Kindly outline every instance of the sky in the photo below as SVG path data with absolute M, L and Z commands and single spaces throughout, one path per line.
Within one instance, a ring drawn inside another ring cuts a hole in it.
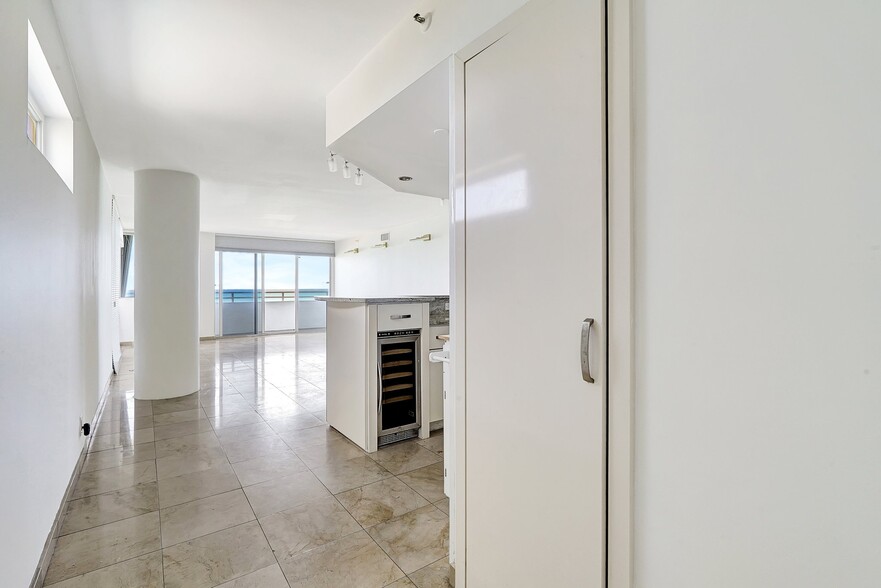
M 254 285 L 254 253 L 224 252 L 223 259 L 223 285 L 225 289 L 251 289 Z M 283 289 L 293 291 L 295 287 L 295 256 L 284 254 L 264 254 L 265 286 L 267 290 Z M 300 276 L 300 289 L 329 289 L 329 258 L 317 256 L 300 256 L 299 266 Z M 129 281 L 128 288 L 132 289 L 134 285 L 134 263 L 129 268 Z M 258 271 L 260 261 L 258 256 Z
M 254 253 L 224 252 L 222 273 L 224 289 L 252 289 L 254 284 Z M 264 254 L 265 286 L 267 290 L 276 289 L 294 290 L 295 286 L 295 256 L 282 254 Z M 300 270 L 300 289 L 327 289 L 329 280 L 329 257 L 301 256 L 299 264 Z M 259 270 L 259 256 L 257 261 Z

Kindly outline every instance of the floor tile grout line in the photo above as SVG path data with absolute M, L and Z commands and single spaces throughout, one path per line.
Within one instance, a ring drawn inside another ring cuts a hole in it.
M 396 479 L 397 478 L 409 488 L 431 504 L 435 504 L 432 501 L 421 493 L 415 488 L 399 477 L 399 475 L 396 475 Z M 430 467 L 429 465 L 424 467 Z M 408 471 L 404 473 L 409 473 Z
M 159 551 L 163 552 L 167 549 L 171 549 L 175 547 L 205 538 L 215 534 L 229 531 L 258 521 L 255 516 L 255 519 L 251 520 L 209 533 L 171 545 L 167 547 L 161 547 Z M 226 579 L 219 584 L 213 585 L 216 586 L 241 578 L 253 572 L 246 572 L 246 573 Z M 163 584 L 164 582 L 164 552 L 163 554 Z
M 87 572 L 61 580 L 52 584 L 43 584 L 42 588 L 51 588 L 63 582 L 73 579 L 80 578 L 88 574 L 136 559 L 157 553 L 162 557 L 162 548 L 160 548 L 124 559 L 92 569 Z
M 138 463 L 142 463 L 151 459 L 155 460 L 155 456 L 154 458 L 146 459 L 139 461 L 134 462 L 127 464 L 122 464 L 108 467 L 104 468 L 98 468 L 86 471 L 82 471 L 76 482 L 79 482 L 79 479 L 83 473 L 88 473 L 110 469 L 118 467 L 123 467 L 129 465 L 134 465 Z M 154 452 L 155 450 L 155 442 L 149 442 L 139 445 L 146 445 L 149 443 L 154 444 Z M 123 448 L 115 448 L 104 451 L 112 451 L 117 450 Z M 92 453 L 86 453 L 86 461 L 88 461 L 88 457 Z M 85 462 L 84 465 L 85 468 Z
M 411 575 L 419 572 L 427 568 L 436 564 L 441 561 L 448 561 L 448 557 L 442 557 L 424 566 L 407 575 L 408 579 L 416 586 L 416 582 L 412 579 Z M 417 587 L 418 588 L 418 584 Z
M 410 578 L 407 574 L 403 569 L 395 560 L 392 556 L 376 539 L 367 529 L 364 529 L 365 532 L 370 538 L 373 542 L 389 559 L 398 569 L 404 576 Z M 396 519 L 391 519 L 385 522 L 390 522 Z M 374 525 L 369 528 L 375 528 L 378 525 Z
M 204 534 L 195 536 L 188 539 L 171 544 L 166 546 L 162 544 L 161 531 L 160 527 L 160 541 L 161 549 L 165 549 L 169 548 L 220 532 L 225 531 L 257 520 L 256 514 L 251 507 L 252 515 L 254 513 L 254 518 L 247 521 L 234 524 L 230 526 L 214 530 Z M 165 509 L 166 510 L 208 498 L 214 498 L 221 495 L 241 491 L 247 502 L 247 496 L 241 487 L 232 490 L 226 491 L 199 499 L 178 505 L 174 505 Z M 161 522 L 161 511 L 160 513 L 160 524 Z M 248 502 L 250 508 L 250 502 Z
M 74 501 L 110 493 L 131 488 L 139 485 L 158 481 L 158 477 L 153 480 L 149 480 L 132 484 L 111 490 L 80 496 L 76 496 L 77 491 L 76 489 L 81 480 L 81 476 L 79 476 L 72 495 L 76 497 L 66 501 L 69 503 Z M 153 460 L 155 469 L 155 459 L 152 460 L 146 460 L 129 464 L 98 470 L 94 470 L 86 473 L 96 472 L 142 464 L 146 463 Z
M 82 528 L 75 531 L 59 534 L 57 538 L 65 537 L 79 533 L 96 529 L 109 525 L 117 523 L 155 512 L 159 513 L 160 509 L 158 506 L 156 509 L 145 512 L 124 517 L 89 527 Z M 93 495 L 85 498 L 90 498 L 96 496 L 102 496 L 100 495 Z M 137 485 L 125 488 L 125 489 L 137 487 Z M 104 494 L 109 494 L 116 491 L 112 491 Z M 69 505 L 69 503 L 74 502 L 73 500 L 66 503 Z M 153 482 L 147 482 L 143 484 L 148 484 Z M 65 516 L 70 513 L 65 512 Z
M 282 566 L 275 549 L 273 547 L 258 516 L 257 517 L 256 511 L 251 503 L 250 499 L 244 491 L 244 486 L 242 490 L 255 518 L 256 521 L 272 553 L 273 557 L 276 561 L 276 563 L 281 571 L 284 578 L 289 587 L 290 588 L 290 584 Z
M 164 548 L 162 536 L 162 518 L 161 505 L 159 497 L 158 465 L 158 459 L 156 465 L 157 477 L 157 502 L 159 506 L 158 514 L 159 518 L 159 534 L 160 558 L 160 567 L 162 575 L 162 586 L 165 587 L 165 582 L 164 571 L 165 567 L 164 562 L 164 554 L 163 550 Z

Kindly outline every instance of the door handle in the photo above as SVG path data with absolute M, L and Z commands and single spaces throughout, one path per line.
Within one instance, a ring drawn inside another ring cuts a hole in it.
M 410 314 L 400 314 L 398 315 L 390 315 L 390 319 L 392 320 L 396 320 L 407 319 L 411 318 L 413 316 Z
M 382 430 L 382 375 L 381 358 L 379 358 L 377 364 L 378 379 L 377 384 L 377 424 L 378 430 Z M 381 345 L 380 347 L 380 353 L 381 351 Z
M 595 320 L 591 318 L 585 318 L 582 324 L 581 333 L 581 368 L 583 380 L 589 383 L 594 383 L 595 381 L 590 372 L 590 334 L 591 328 Z

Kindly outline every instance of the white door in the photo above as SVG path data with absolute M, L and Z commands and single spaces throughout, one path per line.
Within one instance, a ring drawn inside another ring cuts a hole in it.
M 465 216 L 466 578 L 469 587 L 513 587 L 598 588 L 605 583 L 605 292 L 603 12 L 599 0 L 556 0 L 465 64 Z M 590 340 L 590 372 L 596 382 L 585 382 L 580 361 L 582 320 L 595 319 Z

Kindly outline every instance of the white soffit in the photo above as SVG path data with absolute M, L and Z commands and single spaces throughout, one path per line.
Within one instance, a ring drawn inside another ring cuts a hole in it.
M 335 256 L 335 243 L 331 241 L 312 241 L 289 239 L 275 239 L 255 237 L 224 235 L 215 235 L 215 250 L 282 253 L 302 255 L 312 255 Z
M 348 159 L 385 184 L 401 192 L 444 198 L 449 196 L 449 137 L 450 61 L 445 59 L 330 145 L 331 150 Z M 412 181 L 400 181 L 399 176 L 413 177 Z

